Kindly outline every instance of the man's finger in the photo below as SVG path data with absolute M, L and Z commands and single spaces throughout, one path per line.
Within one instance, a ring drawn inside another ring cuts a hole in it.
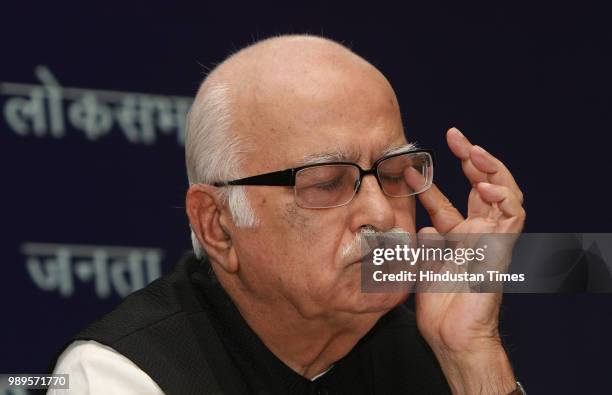
M 417 195 L 430 217 L 433 225 L 438 232 L 444 234 L 448 232 L 463 221 L 464 219 L 461 214 L 438 188 L 434 183 L 428 190 Z
M 509 187 L 512 192 L 516 194 L 521 204 L 523 200 L 523 194 L 511 173 L 505 165 L 498 159 L 481 147 L 477 146 L 472 146 L 470 149 L 470 161 L 477 170 L 487 174 L 487 182 L 494 184 Z
M 456 128 L 450 128 L 446 136 L 448 146 L 455 156 L 461 160 L 462 168 L 471 185 L 474 185 L 479 182 L 486 182 L 488 174 L 485 172 L 477 168 L 472 162 L 470 156 L 471 149 L 475 146 Z
M 468 199 L 467 214 L 468 218 L 477 217 L 488 217 L 490 211 L 492 207 L 490 203 L 483 200 L 480 194 L 475 185 L 470 191 Z
M 494 184 L 507 186 L 518 196 L 520 201 L 523 202 L 523 195 L 514 178 L 505 165 L 498 159 L 479 146 L 473 145 L 458 129 L 453 127 L 447 133 L 447 142 L 452 152 L 461 160 L 464 173 L 472 185 L 482 182 L 489 182 Z
M 446 135 L 447 143 L 453 154 L 461 160 L 469 160 L 469 151 L 472 146 L 472 144 L 457 128 L 453 127 L 448 130 Z
M 525 217 L 525 211 L 517 197 L 508 187 L 483 182 L 477 185 L 477 189 L 483 201 L 490 203 L 495 203 L 504 216 L 509 217 L 515 217 L 523 221 Z

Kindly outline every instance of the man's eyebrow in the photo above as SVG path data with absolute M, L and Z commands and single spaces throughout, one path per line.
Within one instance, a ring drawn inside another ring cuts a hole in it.
M 338 150 L 338 151 L 318 153 L 304 156 L 300 162 L 300 165 L 305 165 L 320 164 L 334 162 L 358 162 L 361 156 L 360 152 L 356 151 L 344 150 Z
M 336 151 L 305 155 L 299 163 L 300 166 L 304 165 L 321 164 L 333 162 L 346 162 L 357 163 L 361 157 L 361 153 L 356 150 L 338 150 Z M 390 155 L 412 151 L 418 148 L 416 143 L 408 143 L 398 146 L 394 145 L 385 149 L 379 157 L 384 157 Z
M 418 147 L 416 143 L 407 143 L 399 146 L 392 146 L 387 148 L 381 153 L 380 158 L 387 156 L 396 154 L 409 152 L 418 149 Z

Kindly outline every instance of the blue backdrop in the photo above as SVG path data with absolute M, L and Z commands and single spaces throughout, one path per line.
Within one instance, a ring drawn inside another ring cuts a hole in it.
M 2 324 L 0 373 L 47 371 L 51 358 L 76 331 L 114 307 L 122 297 L 169 269 L 190 245 L 184 209 L 185 177 L 182 133 L 185 112 L 205 72 L 231 52 L 259 38 L 280 33 L 319 33 L 343 42 L 380 68 L 397 90 L 409 139 L 438 151 L 437 183 L 458 207 L 465 207 L 469 186 L 443 140 L 449 126 L 458 126 L 470 139 L 501 158 L 514 173 L 525 194 L 528 232 L 611 232 L 612 212 L 609 207 L 611 106 L 612 34 L 605 7 L 591 4 L 517 7 L 506 3 L 467 8 L 462 4 L 450 6 L 434 2 L 393 7 L 377 2 L 364 5 L 333 6 L 325 3 L 263 5 L 258 3 L 185 5 L 148 1 L 78 5 L 58 2 L 2 4 L 0 76 L 0 154 L 2 214 Z M 609 387 L 612 317 L 612 298 L 608 295 L 507 295 L 502 312 L 502 329 L 517 374 L 530 393 L 608 393 Z

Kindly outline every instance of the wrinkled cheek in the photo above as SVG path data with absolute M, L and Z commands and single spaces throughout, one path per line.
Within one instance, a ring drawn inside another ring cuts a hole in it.
M 361 292 L 360 269 L 359 264 L 355 264 L 342 270 L 335 270 L 324 275 L 319 276 L 319 278 L 312 281 L 319 281 L 319 287 L 317 293 L 322 302 L 329 306 L 343 305 L 356 294 Z
M 329 305 L 330 302 L 337 296 L 342 280 L 341 274 L 331 271 L 328 269 L 316 271 L 317 270 L 312 270 L 302 279 L 306 281 L 303 288 L 311 300 L 315 301 L 319 304 Z

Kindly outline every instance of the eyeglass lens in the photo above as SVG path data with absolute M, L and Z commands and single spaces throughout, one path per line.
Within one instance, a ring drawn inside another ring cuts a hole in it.
M 300 207 L 309 208 L 325 208 L 341 206 L 351 201 L 357 191 L 360 181 L 360 171 L 356 166 L 347 164 L 327 165 L 323 164 L 318 166 L 309 167 L 296 172 L 295 193 L 296 202 Z M 431 185 L 433 170 L 432 159 L 429 153 L 425 152 L 408 153 L 387 158 L 379 163 L 377 169 L 378 180 L 385 194 L 391 197 L 407 197 L 424 191 Z

